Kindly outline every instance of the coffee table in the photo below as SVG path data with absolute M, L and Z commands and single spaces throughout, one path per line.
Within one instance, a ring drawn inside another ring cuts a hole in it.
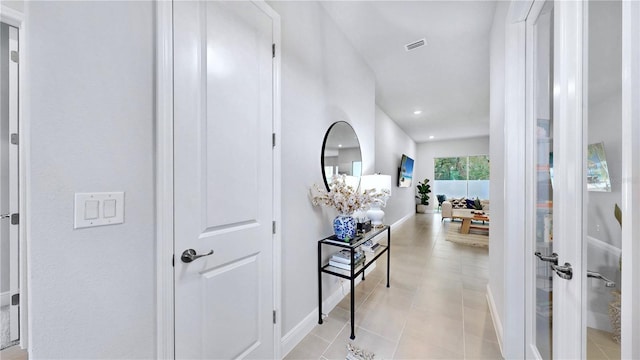
M 469 234 L 470 229 L 477 229 L 489 231 L 489 226 L 484 223 L 489 221 L 489 216 L 485 214 L 470 214 L 470 216 L 459 216 L 462 220 L 462 224 L 460 229 L 460 233 L 465 234 Z M 483 225 L 477 224 L 473 224 L 471 220 L 483 221 Z

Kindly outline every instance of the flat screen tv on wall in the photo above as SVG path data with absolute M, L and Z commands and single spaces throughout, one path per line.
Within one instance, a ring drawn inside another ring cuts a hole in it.
M 413 170 L 414 164 L 414 160 L 407 156 L 403 154 L 402 156 L 400 170 L 399 168 L 398 187 L 410 187 L 412 184 Z

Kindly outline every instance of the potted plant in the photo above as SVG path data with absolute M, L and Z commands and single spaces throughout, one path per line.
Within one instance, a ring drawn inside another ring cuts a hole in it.
M 416 188 L 417 188 L 418 195 L 415 197 L 420 200 L 420 204 L 417 205 L 417 213 L 427 213 L 427 208 L 429 204 L 429 200 L 431 191 L 429 183 L 429 179 L 425 179 L 423 182 L 419 182 Z

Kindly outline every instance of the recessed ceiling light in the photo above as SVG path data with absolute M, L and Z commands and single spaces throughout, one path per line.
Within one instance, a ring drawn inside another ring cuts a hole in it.
M 433 139 L 436 137 L 432 135 L 428 137 L 430 138 L 428 139 Z
M 422 113 L 422 110 L 415 110 L 414 113 L 416 115 L 418 115 Z
M 342 146 L 342 144 L 339 144 L 338 147 L 341 148 Z

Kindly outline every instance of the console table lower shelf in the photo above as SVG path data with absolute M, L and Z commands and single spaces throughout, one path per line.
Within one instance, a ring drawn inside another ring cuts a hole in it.
M 319 316 L 318 323 L 323 324 L 322 311 L 322 273 L 333 275 L 350 281 L 350 308 L 351 330 L 350 339 L 355 339 L 355 279 L 362 274 L 362 280 L 365 281 L 365 270 L 381 256 L 386 253 L 387 255 L 387 267 L 386 271 L 387 277 L 387 288 L 390 288 L 390 261 L 391 239 L 390 226 L 384 225 L 368 232 L 358 237 L 350 242 L 342 242 L 334 240 L 330 237 L 318 241 L 318 284 Z M 348 270 L 343 269 L 332 266 L 323 261 L 322 250 L 323 246 L 330 246 L 348 249 L 351 255 L 351 263 L 354 263 L 355 254 L 360 246 L 365 242 L 384 232 L 387 231 L 387 243 L 379 245 L 373 253 L 365 253 L 365 260 L 358 265 Z

